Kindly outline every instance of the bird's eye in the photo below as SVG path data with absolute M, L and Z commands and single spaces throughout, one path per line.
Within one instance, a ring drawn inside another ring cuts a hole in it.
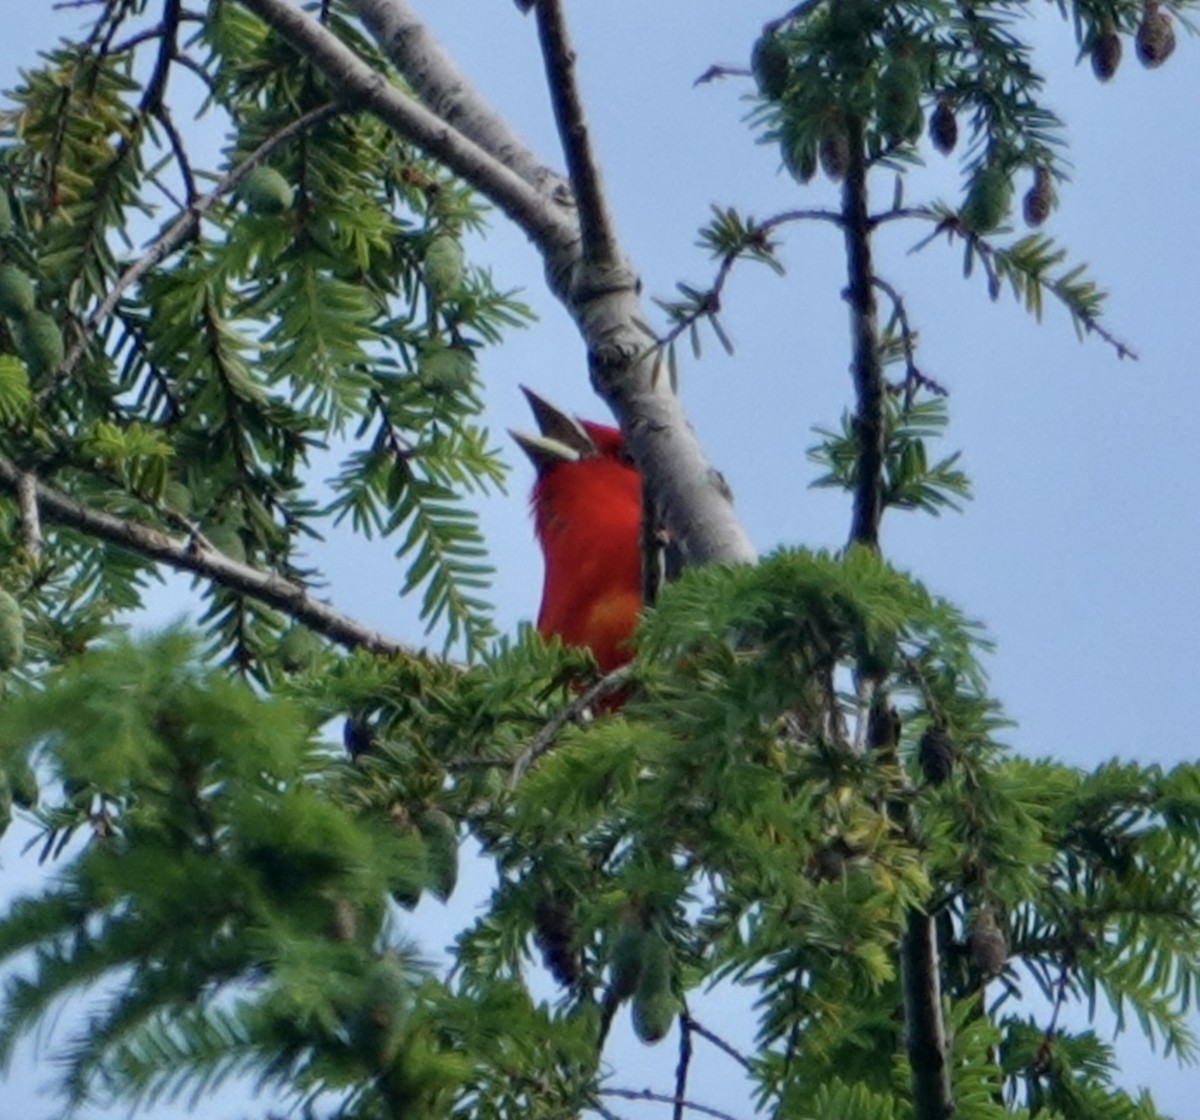
M 635 463 L 633 457 L 623 444 L 617 452 L 618 461 L 627 466 L 634 467 Z

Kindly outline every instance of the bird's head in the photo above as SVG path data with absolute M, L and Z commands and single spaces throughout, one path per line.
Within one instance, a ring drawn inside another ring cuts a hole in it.
M 533 463 L 537 474 L 531 495 L 537 533 L 544 547 L 552 537 L 561 540 L 567 549 L 590 547 L 598 535 L 611 533 L 620 539 L 630 535 L 636 548 L 636 534 L 640 516 L 641 478 L 626 449 L 623 436 L 617 428 L 575 418 L 523 386 L 540 433 L 509 432 Z
M 530 459 L 541 478 L 558 465 L 580 463 L 588 460 L 605 459 L 617 462 L 632 470 L 632 462 L 626 450 L 623 436 L 617 428 L 573 417 L 528 388 L 522 386 L 538 426 L 539 434 L 535 435 L 510 429 L 510 434 Z

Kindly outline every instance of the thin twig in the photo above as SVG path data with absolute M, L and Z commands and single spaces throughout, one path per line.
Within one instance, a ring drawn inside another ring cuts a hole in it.
M 740 1120 L 732 1114 L 693 1101 L 682 1100 L 667 1094 L 657 1093 L 649 1089 L 635 1090 L 616 1088 L 598 1088 L 597 1093 L 602 1096 L 610 1096 L 628 1100 L 648 1101 L 673 1105 L 711 1117 L 715 1120 Z
M 876 275 L 872 277 L 872 283 L 889 297 L 896 318 L 900 326 L 902 343 L 904 351 L 906 372 L 904 382 L 898 386 L 888 385 L 889 392 L 904 393 L 904 407 L 906 411 L 911 408 L 916 391 L 922 387 L 939 396 L 948 396 L 948 390 L 922 372 L 915 364 L 915 346 L 916 332 L 912 329 L 903 298 L 889 282 Z
M 688 1077 L 693 1050 L 691 1039 L 691 1029 L 686 1012 L 679 1016 L 680 1031 L 679 1054 L 676 1072 L 675 1099 L 672 1116 L 672 1120 L 683 1120 L 684 1102 L 686 1098 Z
M 744 1069 L 748 1070 L 752 1067 L 749 1059 L 731 1044 L 706 1027 L 698 1021 L 690 1013 L 686 1016 L 687 1024 L 690 1030 L 721 1050 L 738 1063 Z
M 869 220 L 872 228 L 897 219 L 915 218 L 935 222 L 935 230 L 908 249 L 909 255 L 919 252 L 944 232 L 951 242 L 955 237 L 970 241 L 979 254 L 989 278 L 989 292 L 995 297 L 1000 287 L 994 271 L 993 260 L 999 249 L 979 233 L 966 229 L 953 215 L 947 216 L 945 211 L 927 207 L 904 207 L 871 216 Z M 1051 279 L 1029 280 L 1056 298 L 1082 326 L 1087 333 L 1094 334 L 1113 348 L 1121 359 L 1139 360 L 1139 356 L 1135 350 L 1102 325 L 1096 317 L 1074 307 L 1063 294 L 1058 281 Z
M 595 1111 L 605 1120 L 624 1120 L 623 1117 L 609 1109 L 597 1100 L 593 1099 L 587 1106 Z
M 182 178 L 185 186 L 185 197 L 189 207 L 195 206 L 197 193 L 194 176 L 186 150 L 173 118 L 167 106 L 163 104 L 155 111 L 155 117 L 166 133 Z
M 784 211 L 754 226 L 746 244 L 737 246 L 723 255 L 712 283 L 702 295 L 695 307 L 682 316 L 666 334 L 657 340 L 659 350 L 668 347 L 702 318 L 713 315 L 721 309 L 723 292 L 733 267 L 754 241 L 764 245 L 769 234 L 783 225 L 801 221 L 825 221 L 841 227 L 844 223 L 843 215 L 836 211 L 809 208 Z
M 729 76 L 746 77 L 752 77 L 752 71 L 746 67 L 732 66 L 726 66 L 718 64 L 713 64 L 694 80 L 693 86 L 709 83 L 717 79 Z
M 1034 1060 L 1033 1067 L 1035 1071 L 1042 1071 L 1048 1065 L 1053 1044 L 1057 1031 L 1060 1014 L 1066 1002 L 1068 985 L 1073 964 L 1073 954 L 1067 954 L 1063 959 L 1056 989 L 1055 1000 L 1050 1020 L 1044 1032 L 1043 1037 Z
M 629 680 L 631 672 L 628 666 L 623 666 L 596 681 L 571 702 L 553 715 L 533 738 L 513 763 L 509 783 L 510 787 L 515 787 L 532 765 L 552 748 L 560 732 L 566 725 L 577 721 L 601 699 L 619 691 Z

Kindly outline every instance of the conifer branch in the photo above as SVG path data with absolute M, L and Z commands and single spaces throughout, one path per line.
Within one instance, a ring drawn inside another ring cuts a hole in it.
M 418 650 L 393 640 L 310 597 L 306 588 L 277 574 L 265 572 L 227 557 L 197 534 L 181 540 L 135 520 L 97 510 L 37 480 L 33 484 L 37 507 L 43 518 L 74 529 L 180 571 L 189 572 L 278 609 L 317 632 L 350 649 L 361 648 L 380 654 L 407 657 L 422 656 Z M 19 497 L 28 475 L 8 457 L 0 454 L 0 485 Z
M 196 199 L 148 247 L 143 254 L 123 271 L 98 305 L 89 313 L 54 377 L 35 397 L 35 406 L 41 410 L 50 403 L 59 387 L 69 379 L 80 361 L 96 330 L 115 309 L 124 293 L 196 233 L 202 218 L 222 196 L 234 188 L 249 171 L 280 146 L 319 123 L 346 110 L 344 105 L 329 103 L 306 113 L 278 131 L 261 144 L 242 162 L 219 180 L 213 190 Z
M 586 689 L 570 703 L 555 713 L 543 726 L 513 763 L 510 776 L 510 787 L 515 787 L 532 765 L 552 748 L 559 734 L 567 724 L 576 722 L 600 700 L 617 692 L 627 683 L 632 674 L 628 666 L 623 666 L 602 677 Z
M 1010 280 L 1017 276 L 1034 291 L 1051 295 L 1064 307 L 1083 333 L 1094 334 L 1115 350 L 1118 358 L 1138 360 L 1137 352 L 1101 323 L 1098 312 L 1105 295 L 1089 281 L 1078 280 L 1084 266 L 1079 266 L 1060 276 L 1044 276 L 1045 266 L 1060 262 L 1065 255 L 1061 250 L 1051 253 L 1053 243 L 1046 237 L 1026 238 L 1012 246 L 999 246 L 980 234 L 966 228 L 955 213 L 942 206 L 917 206 L 897 208 L 869 217 L 871 228 L 896 220 L 916 218 L 935 223 L 935 229 L 909 249 L 910 255 L 919 252 L 944 233 L 950 242 L 956 237 L 967 242 L 979 258 L 987 274 L 989 294 L 993 301 L 999 297 L 1002 286 L 998 265 L 1004 268 Z M 1038 272 L 1022 269 L 1014 254 L 1015 247 L 1031 244 L 1039 251 Z M 1026 290 L 1025 303 L 1040 316 L 1040 298 L 1032 300 Z
M 803 221 L 829 222 L 841 228 L 845 222 L 841 212 L 816 208 L 796 209 L 782 212 L 760 222 L 740 218 L 733 209 L 723 210 L 715 207 L 716 219 L 702 231 L 701 244 L 711 247 L 720 262 L 710 285 L 702 291 L 682 284 L 677 285 L 689 298 L 682 301 L 655 300 L 675 322 L 670 330 L 658 340 L 661 348 L 669 347 L 703 318 L 710 318 L 724 344 L 725 338 L 716 321 L 716 315 L 721 309 L 724 291 L 736 263 L 743 258 L 766 263 L 782 276 L 783 268 L 773 255 L 775 247 L 769 240 L 769 234 L 782 226 Z

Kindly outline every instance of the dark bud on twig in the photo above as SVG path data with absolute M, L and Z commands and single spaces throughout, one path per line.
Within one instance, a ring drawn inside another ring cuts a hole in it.
M 902 723 L 899 714 L 894 707 L 886 704 L 876 704 L 871 708 L 868 726 L 868 742 L 871 747 L 881 750 L 894 748 L 898 744 Z
M 575 943 L 576 923 L 569 904 L 559 897 L 549 894 L 543 896 L 536 905 L 533 917 L 535 929 L 534 940 L 543 955 L 543 961 L 557 982 L 564 986 L 572 986 L 579 977 L 580 972 Z
M 774 31 L 766 31 L 757 39 L 752 52 L 751 67 L 760 95 L 771 100 L 778 100 L 782 98 L 788 87 L 791 75 L 791 65 L 787 50 Z
M 945 730 L 937 726 L 931 726 L 923 734 L 918 747 L 918 762 L 927 781 L 932 785 L 937 786 L 943 784 L 952 775 L 955 759 L 954 744 Z
M 956 145 L 958 136 L 958 129 L 956 116 L 947 99 L 940 98 L 929 122 L 929 132 L 931 140 L 936 150 L 945 155 L 950 154 Z
M 823 124 L 818 151 L 821 166 L 827 176 L 834 181 L 840 181 L 848 170 L 850 158 L 850 144 L 844 125 L 839 114 L 830 114 Z
M 1110 27 L 1102 31 L 1093 44 L 1091 51 L 1091 62 L 1094 73 L 1100 81 L 1106 82 L 1112 78 L 1118 69 L 1122 55 L 1122 45 L 1119 35 Z
M 367 719 L 361 717 L 350 717 L 343 724 L 343 745 L 353 760 L 362 755 L 370 752 L 375 743 L 375 730 Z
M 986 980 L 998 975 L 1003 970 L 1008 958 L 1008 946 L 1004 935 L 997 924 L 992 910 L 985 906 L 979 912 L 969 936 L 968 943 L 972 963 Z
M 1049 215 L 1053 204 L 1052 179 L 1048 168 L 1040 166 L 1035 169 L 1034 183 L 1026 193 L 1023 200 L 1023 211 L 1026 224 L 1035 228 L 1043 224 Z
M 1144 8 L 1143 17 L 1136 32 L 1135 45 L 1138 58 L 1145 67 L 1154 68 L 1162 64 L 1174 51 L 1176 44 L 1174 29 L 1169 15 L 1161 11 L 1156 0 L 1147 0 Z

